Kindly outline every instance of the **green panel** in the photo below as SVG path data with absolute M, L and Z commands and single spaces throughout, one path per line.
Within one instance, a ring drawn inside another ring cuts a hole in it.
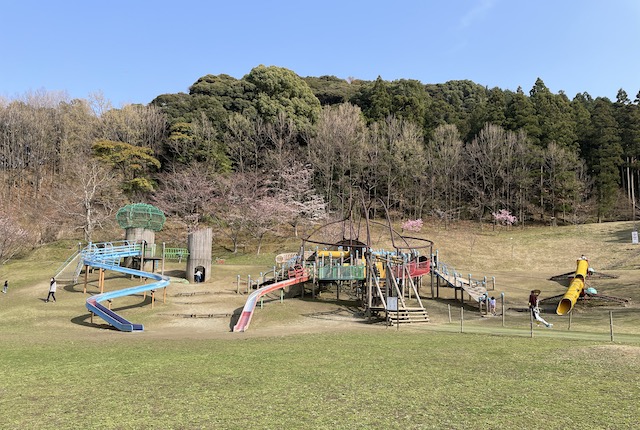
M 365 266 L 341 266 L 326 266 L 318 268 L 318 280 L 361 280 L 365 279 Z

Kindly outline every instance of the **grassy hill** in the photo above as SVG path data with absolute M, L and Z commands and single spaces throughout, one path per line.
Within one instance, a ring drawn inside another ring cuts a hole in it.
M 121 333 L 110 329 L 97 318 L 92 323 L 84 306 L 83 285 L 61 282 L 57 303 L 44 303 L 49 278 L 75 248 L 75 241 L 61 242 L 37 250 L 21 260 L 13 261 L 0 269 L 0 282 L 9 279 L 9 294 L 0 294 L 0 428 L 54 429 L 65 428 L 91 429 L 328 428 L 452 429 L 537 428 L 635 428 L 638 419 L 637 400 L 640 396 L 640 311 L 640 246 L 630 244 L 634 223 L 612 223 L 565 227 L 537 227 L 496 231 L 473 224 L 457 224 L 447 230 L 427 225 L 419 235 L 434 241 L 440 260 L 475 278 L 496 277 L 495 295 L 504 294 L 504 317 L 482 316 L 474 305 L 466 301 L 461 325 L 461 303 L 453 298 L 453 290 L 441 289 L 439 299 L 431 299 L 428 286 L 425 302 L 431 321 L 424 325 L 393 327 L 366 323 L 346 295 L 338 302 L 330 292 L 315 300 L 269 298 L 255 316 L 247 333 L 230 333 L 231 320 L 246 300 L 246 276 L 256 277 L 269 269 L 276 253 L 296 250 L 300 243 L 294 239 L 265 247 L 269 252 L 257 258 L 251 254 L 233 256 L 220 247 L 215 254 L 226 261 L 213 267 L 213 280 L 203 284 L 174 283 L 168 288 L 166 304 L 159 291 L 152 309 L 149 295 L 123 298 L 112 306 L 132 321 L 146 325 L 143 333 Z M 585 253 L 596 271 L 616 277 L 589 280 L 599 293 L 628 299 L 627 305 L 604 301 L 577 304 L 571 320 L 555 315 L 552 303 L 543 316 L 555 324 L 553 329 L 535 328 L 532 338 L 526 304 L 529 289 L 541 289 L 543 298 L 562 294 L 567 286 L 548 278 L 575 270 L 576 260 Z M 141 281 L 107 273 L 106 289 L 135 285 Z M 171 263 L 165 270 L 177 279 L 183 274 L 184 264 Z M 87 287 L 88 295 L 98 291 L 94 274 Z M 615 340 L 610 340 L 610 318 L 613 314 Z

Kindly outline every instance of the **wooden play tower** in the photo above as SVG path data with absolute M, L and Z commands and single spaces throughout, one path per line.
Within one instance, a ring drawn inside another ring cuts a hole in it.
M 336 288 L 336 299 L 340 300 L 340 291 L 349 290 L 356 293 L 364 309 L 365 314 L 369 319 L 384 317 L 389 323 L 423 322 L 430 320 L 420 297 L 420 289 L 422 276 L 430 273 L 433 244 L 430 240 L 399 234 L 391 225 L 386 207 L 382 204 L 387 214 L 387 223 L 374 222 L 368 218 L 369 208 L 364 209 L 358 221 L 354 221 L 353 210 L 348 218 L 326 224 L 313 231 L 303 242 L 301 250 L 307 252 L 310 246 L 312 251 L 311 256 L 304 259 L 314 275 L 312 294 L 329 286 Z M 380 249 L 375 249 L 371 240 L 370 228 L 371 224 L 379 224 L 390 233 Z M 393 248 L 386 250 L 382 247 L 389 245 Z
M 211 278 L 212 250 L 212 228 L 206 228 L 189 233 L 187 246 L 188 254 L 186 272 L 186 277 L 189 282 L 196 282 L 196 273 L 200 273 L 202 277 L 198 282 L 205 282 Z

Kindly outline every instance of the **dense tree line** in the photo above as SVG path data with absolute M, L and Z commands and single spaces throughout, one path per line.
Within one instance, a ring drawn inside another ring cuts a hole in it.
M 134 201 L 152 202 L 191 227 L 201 223 L 213 224 L 237 246 L 240 237 L 250 235 L 260 242 L 266 233 L 286 223 L 294 228 L 332 213 L 346 214 L 356 200 L 371 203 L 374 215 L 382 201 L 398 219 L 435 217 L 446 223 L 461 219 L 490 219 L 490 214 L 506 208 L 523 222 L 542 220 L 570 222 L 617 219 L 623 215 L 616 210 L 620 195 L 635 206 L 640 146 L 640 95 L 633 100 L 621 89 L 615 101 L 582 93 L 570 99 L 562 92 L 554 95 L 539 78 L 529 92 L 486 88 L 467 80 L 426 85 L 414 80 L 364 81 L 326 76 L 302 78 L 285 68 L 258 66 L 240 80 L 227 75 L 206 75 L 194 82 L 187 93 L 158 95 L 148 106 L 130 105 L 115 109 L 97 95 L 88 100 L 69 100 L 58 94 L 38 93 L 13 100 L 0 100 L 0 199 L 24 220 L 37 220 L 39 241 L 55 236 L 63 225 L 82 230 L 87 238 L 124 203 Z

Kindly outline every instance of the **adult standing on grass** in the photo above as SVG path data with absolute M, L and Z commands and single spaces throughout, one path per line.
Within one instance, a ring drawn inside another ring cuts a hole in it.
M 539 323 L 543 323 L 547 328 L 551 328 L 554 324 L 549 323 L 540 316 L 538 304 L 538 295 L 540 294 L 540 290 L 531 290 L 529 298 L 529 307 L 532 315 L 535 320 Z
M 52 277 L 50 283 L 49 292 L 45 302 L 49 302 L 50 299 L 53 299 L 54 304 L 56 302 L 55 293 L 57 289 L 57 283 L 54 277 Z
M 8 287 L 8 280 L 5 280 L 3 290 L 2 292 L 5 293 L 7 293 Z

